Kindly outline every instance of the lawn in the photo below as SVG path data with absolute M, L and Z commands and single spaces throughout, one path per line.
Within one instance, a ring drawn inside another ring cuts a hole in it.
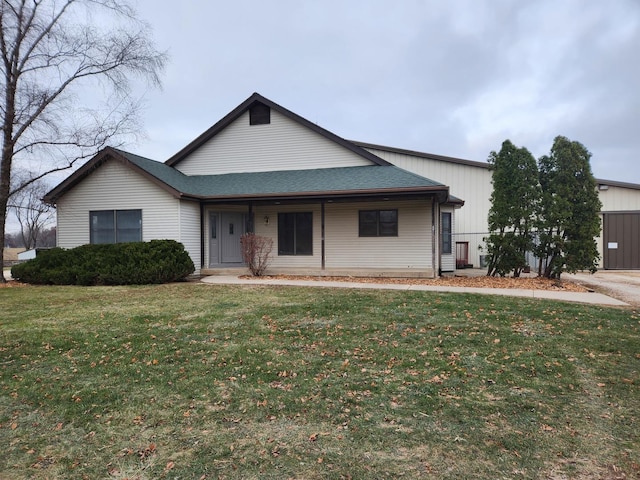
M 187 283 L 148 287 L 24 287 L 0 289 L 0 478 L 226 479 L 473 478 L 623 479 L 640 477 L 640 313 L 630 310 L 506 297 L 412 292 L 274 287 L 232 287 Z

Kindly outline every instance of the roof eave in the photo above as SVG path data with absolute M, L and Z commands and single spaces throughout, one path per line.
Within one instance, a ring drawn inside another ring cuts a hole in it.
M 95 155 L 95 156 L 49 192 L 43 197 L 42 201 L 51 205 L 55 205 L 59 198 L 72 188 L 89 176 L 94 170 L 98 168 L 110 159 L 115 159 L 134 170 L 177 198 L 181 197 L 181 192 L 131 161 L 125 155 L 110 147 L 106 147 Z
M 79 183 L 85 178 L 94 170 L 104 163 L 108 159 L 113 157 L 124 158 L 117 151 L 110 147 L 106 147 L 100 151 L 90 160 L 83 165 L 77 170 L 51 190 L 43 197 L 42 201 L 51 205 L 55 205 L 57 200 L 69 190 Z
M 257 201 L 267 200 L 268 201 L 304 199 L 305 200 L 315 199 L 319 200 L 324 199 L 370 197 L 391 197 L 406 196 L 429 195 L 436 195 L 444 198 L 448 198 L 448 187 L 436 186 L 418 188 L 414 187 L 400 188 L 376 189 L 348 190 L 322 191 L 298 192 L 284 192 L 252 194 L 216 195 L 208 195 L 202 196 L 185 194 L 184 197 L 204 201 L 208 201 L 221 202 L 225 201 L 234 202 Z

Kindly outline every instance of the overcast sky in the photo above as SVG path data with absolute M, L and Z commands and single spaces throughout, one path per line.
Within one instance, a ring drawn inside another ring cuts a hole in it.
M 557 134 L 582 142 L 592 153 L 592 168 L 597 178 L 640 183 L 640 0 L 541 0 L 525 2 L 515 0 L 268 0 L 200 1 L 137 0 L 138 15 L 150 24 L 157 46 L 171 55 L 162 90 L 146 94 L 145 126 L 147 137 L 128 149 L 162 162 L 256 92 L 344 138 L 484 162 L 507 138 L 519 146 L 526 146 L 536 158 L 548 152 Z

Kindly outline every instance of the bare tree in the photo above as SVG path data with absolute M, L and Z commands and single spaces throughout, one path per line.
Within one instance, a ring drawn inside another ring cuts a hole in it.
M 134 11 L 124 0 L 0 0 L 0 123 L 2 127 L 0 163 L 0 248 L 4 248 L 4 241 L 9 198 L 49 174 L 74 167 L 76 163 L 93 155 L 108 142 L 117 146 L 130 135 L 138 132 L 140 104 L 131 94 L 136 79 L 146 80 L 150 85 L 160 86 L 160 74 L 166 62 L 166 54 L 157 51 L 149 38 L 147 26 L 137 18 Z M 18 183 L 12 177 L 12 173 L 17 167 L 34 174 Z
M 246 233 L 241 236 L 241 251 L 243 260 L 251 272 L 255 276 L 263 276 L 271 261 L 270 257 L 273 247 L 273 242 L 272 238 L 256 235 L 253 233 Z
M 29 184 L 21 190 L 12 195 L 9 205 L 9 209 L 13 212 L 20 226 L 20 232 L 23 246 L 27 249 L 32 249 L 38 247 L 40 234 L 44 232 L 46 226 L 50 224 L 53 220 L 55 211 L 53 206 L 43 202 L 42 199 L 49 189 L 49 185 L 42 180 L 38 180 Z

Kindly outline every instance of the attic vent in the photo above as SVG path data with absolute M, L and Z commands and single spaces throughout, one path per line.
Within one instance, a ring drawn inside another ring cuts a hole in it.
M 250 125 L 259 125 L 270 124 L 270 108 L 262 103 L 255 103 L 250 109 Z

